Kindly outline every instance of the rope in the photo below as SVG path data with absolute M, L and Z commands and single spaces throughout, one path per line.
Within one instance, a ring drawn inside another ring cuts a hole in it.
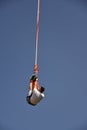
M 40 0 L 38 0 L 37 14 L 36 28 L 36 47 L 34 48 L 36 48 L 35 52 L 36 50 L 35 55 L 35 59 L 34 72 L 36 75 L 38 72 L 38 38 L 39 26 L 40 12 Z

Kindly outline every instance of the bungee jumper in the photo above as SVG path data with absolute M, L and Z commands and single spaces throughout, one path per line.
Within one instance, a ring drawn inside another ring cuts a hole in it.
M 40 102 L 41 99 L 44 98 L 44 94 L 43 93 L 45 89 L 44 87 L 40 86 L 39 87 L 38 78 L 38 62 L 37 64 L 38 58 L 38 38 L 39 24 L 40 10 L 40 0 L 38 0 L 37 16 L 36 27 L 36 48 L 35 52 L 36 50 L 35 55 L 35 61 L 33 73 L 31 77 L 30 78 L 29 88 L 27 98 L 26 96 L 26 101 L 31 105 L 35 106 L 36 104 Z
M 34 106 L 35 105 L 39 102 L 40 102 L 40 101 L 44 96 L 44 94 L 43 93 L 45 89 L 43 88 L 45 87 L 39 86 L 38 81 L 38 77 L 34 74 L 33 74 L 30 79 L 29 89 L 28 94 L 28 96 L 26 98 L 27 102 L 32 105 Z

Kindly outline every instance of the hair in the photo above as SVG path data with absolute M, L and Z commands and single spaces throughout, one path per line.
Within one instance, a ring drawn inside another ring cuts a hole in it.
M 41 86 L 40 91 L 43 92 L 45 91 L 45 88 Z

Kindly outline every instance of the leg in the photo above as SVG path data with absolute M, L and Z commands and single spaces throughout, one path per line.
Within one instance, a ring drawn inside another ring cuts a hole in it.
M 28 96 L 31 96 L 32 95 L 33 87 L 33 81 L 31 79 L 30 82 L 29 87 Z

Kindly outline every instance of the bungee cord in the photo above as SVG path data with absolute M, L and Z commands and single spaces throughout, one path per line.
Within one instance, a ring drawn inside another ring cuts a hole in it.
M 38 0 L 37 14 L 36 27 L 36 40 L 35 53 L 35 59 L 34 70 L 34 74 L 38 74 L 38 38 L 39 28 L 40 14 L 40 0 Z

